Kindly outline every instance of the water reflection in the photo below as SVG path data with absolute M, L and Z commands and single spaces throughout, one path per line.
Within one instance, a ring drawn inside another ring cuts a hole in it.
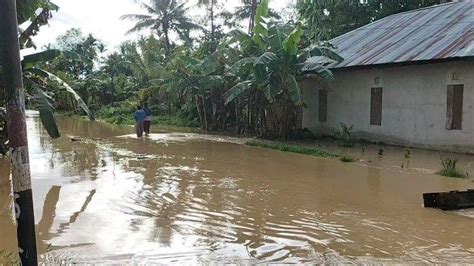
M 225 139 L 191 134 L 157 134 L 150 138 L 138 139 L 128 135 L 133 130 L 128 127 L 114 127 L 99 123 L 60 117 L 58 121 L 65 135 L 88 139 L 73 142 L 67 137 L 51 141 L 35 119 L 28 119 L 38 237 L 40 252 L 45 253 L 49 246 L 53 258 L 65 258 L 77 262 L 108 263 L 206 263 L 214 260 L 222 263 L 245 262 L 293 262 L 330 263 L 403 262 L 468 263 L 474 260 L 474 234 L 471 217 L 422 208 L 420 194 L 426 191 L 466 189 L 473 183 L 424 174 L 390 171 L 378 167 L 364 167 L 354 164 L 344 164 L 338 161 L 247 147 Z M 15 249 L 14 227 L 11 215 L 7 163 L 0 160 L 0 249 Z

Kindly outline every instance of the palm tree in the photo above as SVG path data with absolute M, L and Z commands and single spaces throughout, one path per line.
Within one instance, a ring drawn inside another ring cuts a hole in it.
M 256 10 L 261 1 L 262 0 L 241 0 L 242 6 L 238 7 L 235 11 L 233 15 L 235 20 L 238 21 L 243 21 L 248 19 L 249 22 L 248 27 L 248 33 L 251 34 L 253 29 L 255 25 L 255 20 Z M 281 17 L 272 9 L 270 9 L 268 13 L 269 18 L 270 17 L 279 19 Z
M 148 28 L 156 31 L 159 36 L 164 38 L 167 56 L 171 53 L 172 47 L 172 43 L 170 39 L 170 34 L 174 33 L 178 35 L 180 39 L 189 42 L 190 40 L 189 34 L 191 30 L 202 28 L 186 15 L 189 8 L 185 7 L 185 3 L 178 0 L 150 0 L 149 4 L 142 2 L 141 5 L 146 11 L 148 15 L 140 14 L 128 14 L 121 17 L 121 19 L 128 19 L 137 21 L 136 25 L 128 31 L 131 32 L 136 32 Z
M 219 0 L 198 0 L 198 6 L 208 6 L 209 15 L 211 24 L 211 29 L 210 31 L 212 40 L 215 41 L 215 33 L 216 29 L 215 22 L 215 7 L 218 1 Z

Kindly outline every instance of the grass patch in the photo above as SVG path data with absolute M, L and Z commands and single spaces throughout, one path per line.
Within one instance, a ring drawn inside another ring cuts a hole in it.
M 447 177 L 458 178 L 465 178 L 469 175 L 468 174 L 459 169 L 453 169 L 449 170 L 445 169 L 442 169 L 438 171 L 437 170 L 436 174 Z
M 246 145 L 265 148 L 289 152 L 302 154 L 309 155 L 326 158 L 333 157 L 338 157 L 338 155 L 333 153 L 318 149 L 319 148 L 298 145 L 279 142 L 270 142 L 254 140 L 246 142 Z
M 443 157 L 442 155 L 440 159 L 441 160 L 442 168 L 437 172 L 435 172 L 439 175 L 448 177 L 459 178 L 465 178 L 469 175 L 466 171 L 462 170 L 457 167 L 458 159 L 447 156 Z
M 343 155 L 345 156 L 341 156 L 339 160 L 342 162 L 347 162 L 345 163 L 354 162 L 356 161 L 355 158 L 352 157 L 348 155 Z

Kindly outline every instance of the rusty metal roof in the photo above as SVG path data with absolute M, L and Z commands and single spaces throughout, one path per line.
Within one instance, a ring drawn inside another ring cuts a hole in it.
M 474 0 L 464 0 L 410 11 L 389 16 L 357 29 L 335 38 L 331 42 L 337 49 L 340 55 L 344 58 L 343 62 L 329 64 L 329 68 L 338 68 L 408 62 L 424 61 L 474 56 Z

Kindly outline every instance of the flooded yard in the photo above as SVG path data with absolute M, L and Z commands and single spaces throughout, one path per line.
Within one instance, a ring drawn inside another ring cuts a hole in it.
M 474 189 L 472 179 L 465 180 L 441 177 L 431 174 L 438 161 L 433 163 L 425 157 L 438 158 L 436 152 L 422 151 L 413 155 L 414 171 L 395 167 L 403 156 L 403 148 L 396 154 L 386 150 L 389 167 L 385 168 L 374 150 L 367 149 L 362 156 L 366 162 L 345 164 L 335 159 L 327 159 L 245 146 L 237 139 L 180 133 L 160 133 L 140 140 L 132 136 L 132 128 L 115 126 L 63 117 L 57 119 L 64 134 L 90 139 L 72 142 L 66 137 L 54 141 L 49 138 L 36 117 L 28 120 L 31 163 L 39 248 L 44 260 L 86 263 L 205 263 L 209 262 L 230 263 L 282 262 L 289 263 L 348 263 L 352 262 L 371 263 L 387 262 L 472 263 L 474 259 L 474 218 L 469 210 L 461 212 L 446 212 L 422 207 L 422 192 Z M 16 251 L 16 237 L 11 205 L 8 162 L 0 160 L 0 249 Z M 461 163 L 467 168 L 472 157 L 463 154 Z

